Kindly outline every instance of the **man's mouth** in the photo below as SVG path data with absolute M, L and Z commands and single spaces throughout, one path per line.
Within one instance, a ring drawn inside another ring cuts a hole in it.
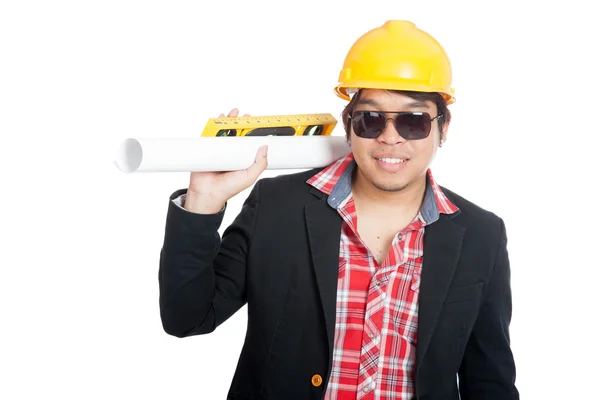
M 407 161 L 407 159 L 397 158 L 383 157 L 385 158 L 376 158 L 380 161 L 391 164 L 396 164 L 403 163 Z

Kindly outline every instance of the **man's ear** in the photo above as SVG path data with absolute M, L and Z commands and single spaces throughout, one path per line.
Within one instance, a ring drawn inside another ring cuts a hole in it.
M 350 122 L 351 118 L 349 114 L 346 119 L 347 120 L 342 122 L 344 122 L 344 127 L 346 140 L 348 143 L 348 144 L 350 143 L 351 131 L 351 129 Z
M 444 124 L 442 125 L 442 129 L 440 137 L 441 137 L 441 141 L 445 142 L 447 140 L 447 136 L 449 128 L 450 122 L 450 117 L 448 117 L 448 120 L 444 121 Z
M 349 139 L 350 133 L 350 124 L 351 116 L 348 114 L 346 117 L 345 121 L 343 121 L 344 131 L 345 129 L 346 134 L 346 138 Z
M 444 136 L 444 140 L 446 140 L 446 137 L 449 127 L 452 117 L 452 115 L 450 111 L 449 110 L 442 126 L 443 136 Z

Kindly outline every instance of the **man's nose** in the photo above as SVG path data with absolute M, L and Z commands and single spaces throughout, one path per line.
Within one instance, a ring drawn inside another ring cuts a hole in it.
M 407 141 L 400 135 L 396 129 L 395 123 L 393 118 L 387 118 L 385 122 L 384 129 L 380 136 L 378 138 L 379 141 L 383 143 L 392 145 L 395 144 L 401 144 Z

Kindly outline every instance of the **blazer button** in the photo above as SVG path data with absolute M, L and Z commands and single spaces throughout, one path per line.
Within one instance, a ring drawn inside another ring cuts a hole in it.
M 313 386 L 318 387 L 322 384 L 322 377 L 318 374 L 313 375 L 311 382 L 312 381 Z

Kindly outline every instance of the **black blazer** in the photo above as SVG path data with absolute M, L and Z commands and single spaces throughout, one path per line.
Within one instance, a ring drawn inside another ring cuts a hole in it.
M 342 219 L 326 202 L 326 196 L 305 182 L 320 169 L 257 180 L 235 221 L 223 233 L 222 241 L 218 233 L 224 212 L 212 215 L 193 214 L 176 206 L 170 201 L 186 191 L 180 188 L 170 196 L 166 220 L 164 243 L 160 253 L 159 283 L 160 287 L 160 313 L 164 330 L 170 335 L 181 337 L 210 333 L 244 305 L 248 306 L 248 323 L 245 341 L 227 399 L 241 400 L 275 399 L 288 400 L 323 399 L 331 368 L 335 320 L 340 236 Z M 511 317 L 510 271 L 504 222 L 500 218 L 442 187 L 443 192 L 461 209 L 460 214 L 450 217 L 441 213 L 440 220 L 426 227 L 419 306 L 416 384 L 417 399 L 444 399 L 481 400 L 519 399 L 515 384 L 515 366 L 509 340 L 509 324 Z M 323 378 L 321 383 L 312 379 L 317 374 Z M 457 373 L 461 383 L 457 387 Z

